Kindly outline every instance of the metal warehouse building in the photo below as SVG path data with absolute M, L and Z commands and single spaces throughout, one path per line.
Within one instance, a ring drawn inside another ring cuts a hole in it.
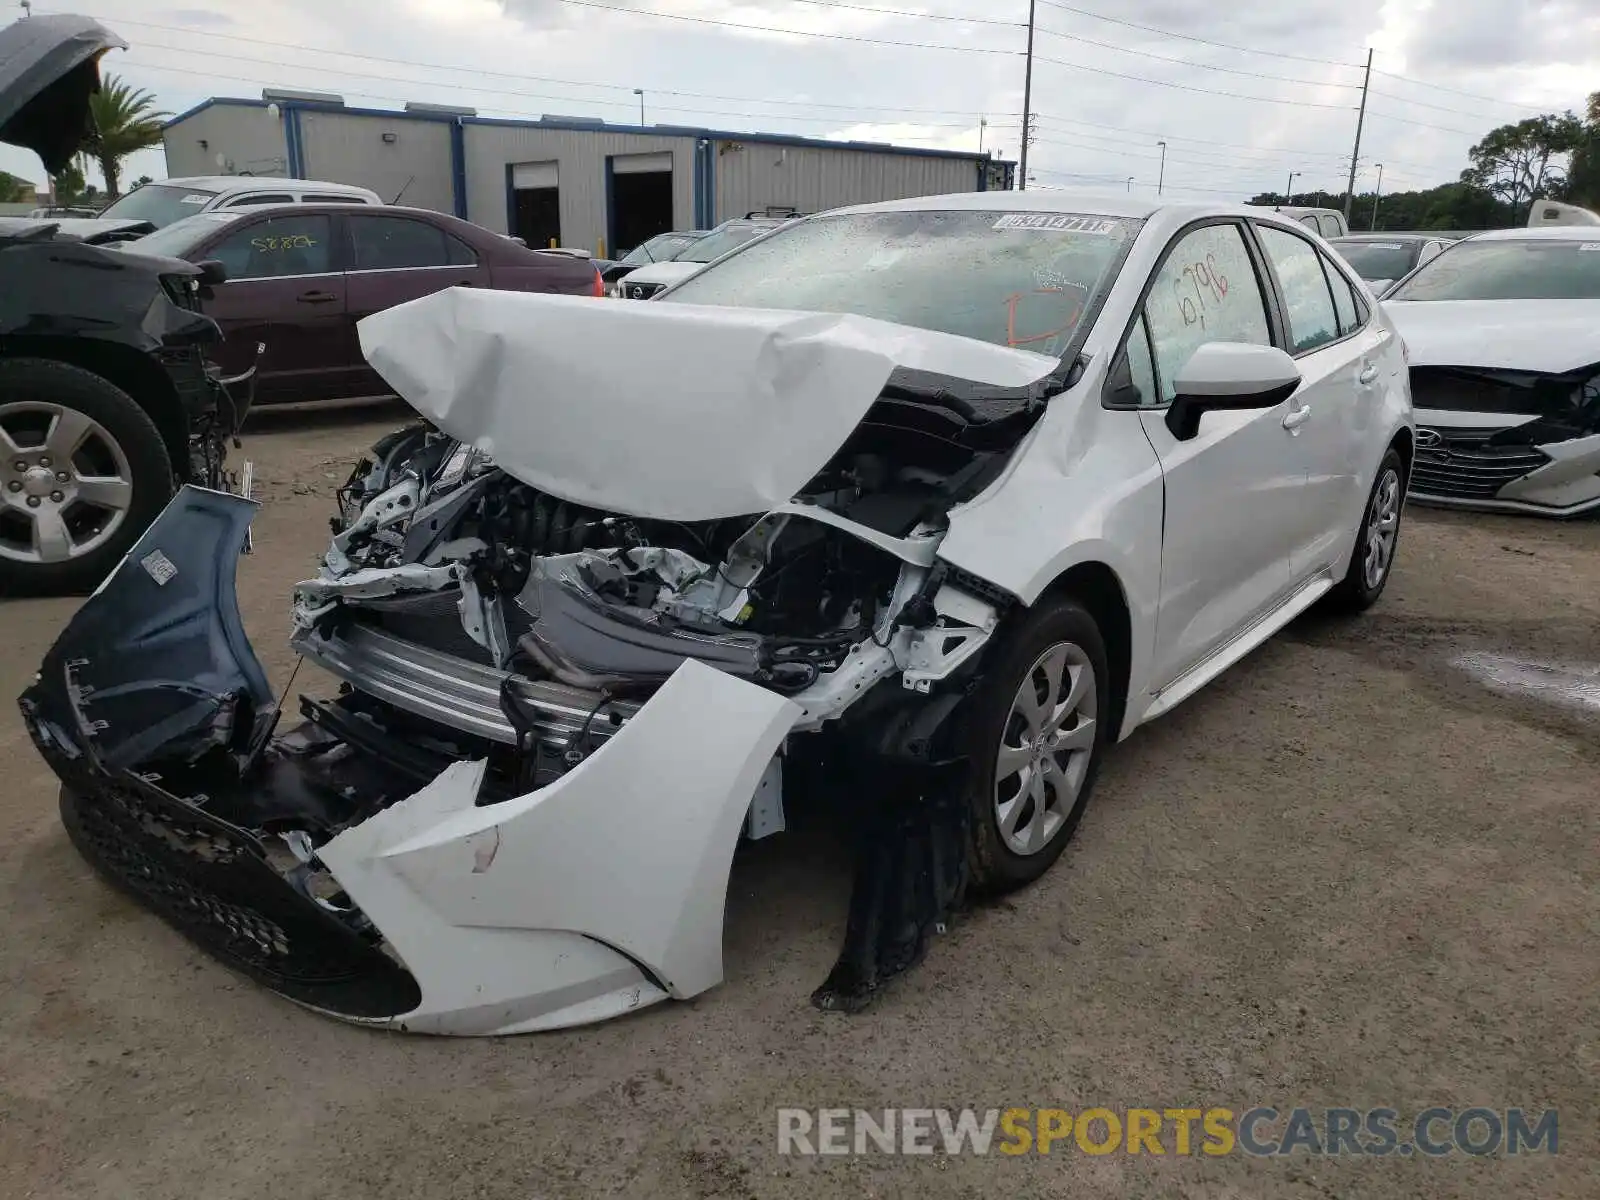
M 285 175 L 368 186 L 390 201 L 448 212 L 539 246 L 555 243 L 604 255 L 670 229 L 705 228 L 748 213 L 811 213 L 843 205 L 930 194 L 1010 189 L 1015 165 L 981 154 L 670 126 L 621 126 L 594 119 L 549 116 L 533 121 L 481 118 L 472 110 L 410 103 L 402 112 L 349 107 L 337 96 L 268 91 L 258 100 L 212 98 L 170 121 L 163 132 L 168 173 L 174 177 L 215 174 Z

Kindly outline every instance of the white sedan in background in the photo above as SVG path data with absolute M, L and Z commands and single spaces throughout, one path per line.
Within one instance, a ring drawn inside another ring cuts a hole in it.
M 1419 433 L 1410 495 L 1421 501 L 1444 505 L 1565 517 L 1600 509 L 1600 227 L 1566 226 L 1498 231 L 1465 239 L 1403 281 L 1383 304 L 1407 345 Z
M 1015 889 L 1049 869 L 1079 825 L 1107 747 L 1184 700 L 1319 600 L 1365 609 L 1390 580 L 1414 438 L 1400 339 L 1368 291 L 1319 238 L 1291 220 L 1259 209 L 1048 193 L 924 197 L 794 220 L 644 305 L 456 288 L 365 319 L 360 336 L 370 363 L 435 427 L 387 438 L 347 488 L 352 504 L 318 575 L 295 590 L 296 648 L 349 686 L 275 738 L 276 699 L 247 644 L 228 582 L 249 517 L 245 501 L 187 489 L 70 624 L 22 701 L 30 731 L 64 781 L 62 816 L 82 853 L 211 952 L 283 994 L 349 1020 L 443 1034 L 505 1034 L 588 1022 L 703 991 L 721 981 L 723 907 L 735 842 L 782 831 L 786 781 L 849 793 L 865 842 L 843 955 L 814 1001 L 855 1008 L 915 961 L 963 888 Z

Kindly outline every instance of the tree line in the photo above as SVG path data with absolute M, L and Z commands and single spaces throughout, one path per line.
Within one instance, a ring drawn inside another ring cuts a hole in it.
M 1536 200 L 1558 200 L 1600 210 L 1600 91 L 1590 95 L 1584 117 L 1571 113 L 1542 115 L 1492 129 L 1467 152 L 1471 163 L 1456 181 L 1421 191 L 1404 191 L 1378 196 L 1373 192 L 1359 193 L 1353 198 L 1350 223 L 1353 230 L 1412 231 L 1484 230 L 1525 225 Z M 1291 205 L 1344 209 L 1345 194 L 1320 191 L 1293 194 L 1263 193 L 1248 201 L 1255 205 Z

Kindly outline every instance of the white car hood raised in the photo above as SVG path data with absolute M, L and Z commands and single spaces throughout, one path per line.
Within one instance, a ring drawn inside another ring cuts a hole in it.
M 1024 388 L 1058 366 L 1052 357 L 857 316 L 729 308 L 453 288 L 367 317 L 358 326 L 367 360 L 403 398 L 445 432 L 489 454 L 509 474 L 558 498 L 628 515 L 689 522 L 766 512 L 790 500 L 842 445 L 899 366 L 998 386 Z
M 1450 366 L 1544 372 L 1559 374 L 1600 362 L 1600 300 L 1494 300 L 1484 301 L 1386 301 L 1383 306 L 1403 338 L 1411 366 Z

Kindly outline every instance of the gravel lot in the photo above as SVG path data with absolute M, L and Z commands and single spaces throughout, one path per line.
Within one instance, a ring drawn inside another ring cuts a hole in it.
M 752 846 L 736 865 L 730 896 L 725 985 L 697 999 L 590 1030 L 496 1041 L 427 1040 L 360 1031 L 300 1010 L 220 967 L 93 877 L 58 827 L 54 783 L 10 710 L 0 730 L 13 781 L 0 797 L 0 1197 L 335 1197 L 768 1196 L 1471 1197 L 1600 1195 L 1595 1119 L 1600 1073 L 1600 821 L 1600 527 L 1409 510 L 1396 577 L 1380 606 L 1354 624 L 1308 618 L 1112 755 L 1076 843 L 1041 884 L 963 919 L 877 1008 L 857 1018 L 816 1014 L 806 1001 L 836 953 L 849 888 L 847 857 L 834 830 L 819 827 Z M 775 1154 L 776 1106 L 1327 1107 L 1475 1106 L 1561 1109 L 1560 1156 L 1361 1160 L 1105 1157 L 791 1159 Z M 325 544 L 333 490 L 358 452 L 399 417 L 393 408 L 259 414 L 247 443 L 266 502 L 240 582 L 247 624 L 277 685 L 288 679 L 286 594 Z M 16 696 L 74 605 L 68 600 L 0 605 L 7 643 L 0 693 Z M 1456 661 L 1469 653 L 1588 666 L 1591 686 L 1500 696 Z

